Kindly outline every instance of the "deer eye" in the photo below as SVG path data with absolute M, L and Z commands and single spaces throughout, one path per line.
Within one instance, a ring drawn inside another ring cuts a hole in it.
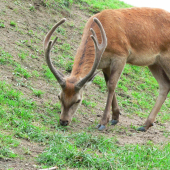
M 82 100 L 80 98 L 76 103 L 78 103 Z

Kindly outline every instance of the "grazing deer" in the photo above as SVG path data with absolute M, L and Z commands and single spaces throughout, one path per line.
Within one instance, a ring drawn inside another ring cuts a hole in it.
M 110 109 L 112 105 L 112 117 L 111 124 L 114 125 L 118 123 L 120 111 L 116 100 L 115 89 L 118 81 L 126 63 L 139 66 L 148 66 L 153 75 L 159 83 L 159 95 L 156 101 L 156 103 L 143 126 L 138 129 L 140 131 L 145 131 L 152 126 L 157 114 L 165 100 L 170 89 L 170 13 L 167 12 L 161 9 L 143 8 L 128 8 L 130 9 L 105 10 L 91 17 L 85 26 L 81 42 L 76 54 L 72 71 L 70 77 L 65 77 L 62 73 L 55 69 L 50 59 L 50 51 L 57 39 L 57 37 L 53 42 L 49 39 L 57 27 L 65 21 L 65 19 L 63 19 L 53 27 L 46 36 L 44 42 L 45 55 L 46 61 L 51 71 L 58 81 L 63 91 L 58 96 L 62 106 L 61 110 L 60 123 L 61 125 L 66 126 L 70 123 L 73 115 L 76 111 L 82 100 L 82 95 L 84 87 L 94 78 L 96 69 L 102 69 L 108 89 L 108 94 L 106 106 L 102 118 L 98 127 L 99 131 L 105 129 L 110 117 Z M 91 29 L 92 35 L 89 34 Z

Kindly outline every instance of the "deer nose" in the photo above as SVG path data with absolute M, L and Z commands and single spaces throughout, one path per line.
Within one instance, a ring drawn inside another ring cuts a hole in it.
M 60 125 L 65 126 L 66 126 L 70 123 L 68 121 L 64 121 L 60 119 Z

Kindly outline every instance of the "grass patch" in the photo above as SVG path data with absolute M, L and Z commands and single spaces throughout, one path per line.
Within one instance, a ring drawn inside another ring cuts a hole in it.
M 0 64 L 3 65 L 15 65 L 15 63 L 13 59 L 13 56 L 7 52 L 5 51 L 1 48 L 0 49 Z
M 13 27 L 16 27 L 17 26 L 16 22 L 12 21 L 10 21 L 10 25 Z
M 19 144 L 19 142 L 17 140 L 13 139 L 11 135 L 7 135 L 3 134 L 0 132 L 0 159 L 10 158 L 14 158 L 18 156 L 16 155 L 18 154 L 14 153 L 15 152 L 11 149 L 18 146 Z
M 82 100 L 82 104 L 83 104 L 88 107 L 89 106 L 91 106 L 93 109 L 97 104 L 95 102 L 84 100 Z
M 134 145 L 118 146 L 114 138 L 107 138 L 100 136 L 96 137 L 86 133 L 82 132 L 77 134 L 69 135 L 64 136 L 59 134 L 59 133 L 55 135 L 53 141 L 49 142 L 49 146 L 44 153 L 40 154 L 37 160 L 40 163 L 44 164 L 48 166 L 56 166 L 60 168 L 69 167 L 69 168 L 92 169 L 134 169 L 138 168 L 141 169 L 145 168 L 149 169 L 160 168 L 165 169 L 170 167 L 169 163 L 170 159 L 168 155 L 170 151 L 170 147 L 169 143 L 164 146 L 155 146 L 150 142 L 148 142 L 148 145 Z
M 116 0 L 102 0 L 98 1 L 94 0 L 78 0 L 75 2 L 83 3 L 81 2 L 86 3 L 91 7 L 89 8 L 88 6 L 88 8 L 91 12 L 96 13 L 101 11 L 105 9 L 112 9 L 127 8 L 132 7 L 132 6 L 127 4 L 122 1 Z

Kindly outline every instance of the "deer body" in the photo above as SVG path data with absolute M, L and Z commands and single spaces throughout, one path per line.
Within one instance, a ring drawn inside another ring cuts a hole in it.
M 170 89 L 170 17 L 170 13 L 160 9 L 144 8 L 128 8 L 130 9 L 106 10 L 91 17 L 85 27 L 80 45 L 75 56 L 73 68 L 70 76 L 66 78 L 58 71 L 56 77 L 62 88 L 62 92 L 60 93 L 59 98 L 62 104 L 62 108 L 60 120 L 60 125 L 67 125 L 71 122 L 71 118 L 81 102 L 82 98 L 82 92 L 87 83 L 92 80 L 95 75 L 95 69 L 102 69 L 108 89 L 108 94 L 107 101 L 104 113 L 98 128 L 100 130 L 104 130 L 110 118 L 110 109 L 112 105 L 112 120 L 111 122 L 114 126 L 119 120 L 120 111 L 116 100 L 115 89 L 118 81 L 126 63 L 139 66 L 148 66 L 153 75 L 159 83 L 160 91 L 156 103 L 144 125 L 138 130 L 145 131 L 151 126 L 155 120 L 156 116 L 165 100 Z M 44 46 L 46 54 L 47 63 L 49 63 L 50 58 L 48 57 L 51 48 L 49 44 L 49 40 L 52 33 L 49 32 L 46 37 L 44 42 Z M 48 64 L 54 75 L 53 67 L 49 64 Z M 90 29 L 92 29 L 92 37 L 90 37 L 91 34 Z M 97 18 L 94 23 L 93 18 Z

